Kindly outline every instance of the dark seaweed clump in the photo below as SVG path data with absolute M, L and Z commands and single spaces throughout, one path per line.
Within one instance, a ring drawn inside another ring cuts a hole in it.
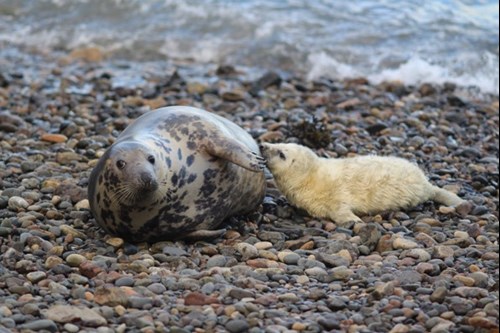
M 331 131 L 327 128 L 326 124 L 320 121 L 316 117 L 312 116 L 303 119 L 297 123 L 289 125 L 290 134 L 298 139 L 300 143 L 314 149 L 324 148 L 328 147 L 331 142 L 333 142 L 333 137 Z

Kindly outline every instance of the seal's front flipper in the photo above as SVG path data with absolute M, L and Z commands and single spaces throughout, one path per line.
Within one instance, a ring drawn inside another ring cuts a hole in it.
M 262 172 L 265 167 L 265 159 L 258 154 L 252 151 L 247 147 L 237 141 L 227 138 L 208 138 L 203 145 L 207 153 L 213 156 L 226 160 L 242 167 L 250 171 L 257 172 Z
M 218 230 L 198 230 L 191 232 L 187 234 L 182 237 L 183 240 L 193 241 L 202 240 L 207 240 L 219 238 L 225 234 L 227 230 L 225 229 L 220 229 Z

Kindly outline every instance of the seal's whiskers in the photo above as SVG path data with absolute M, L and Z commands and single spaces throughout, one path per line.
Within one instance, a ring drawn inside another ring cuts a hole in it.
M 115 192 L 112 193 L 111 199 L 113 202 L 126 203 L 131 203 L 135 202 L 138 196 L 138 192 L 133 183 L 126 182 L 122 183 L 117 186 Z

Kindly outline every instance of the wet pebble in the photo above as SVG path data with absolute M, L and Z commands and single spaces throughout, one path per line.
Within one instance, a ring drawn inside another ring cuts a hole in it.
M 394 239 L 392 246 L 395 248 L 393 249 L 402 249 L 406 250 L 410 249 L 414 249 L 418 247 L 418 244 L 415 242 L 411 240 L 403 238 L 397 237 L 399 238 Z
M 8 199 L 8 206 L 11 210 L 16 211 L 21 211 L 26 209 L 29 207 L 29 203 L 24 199 L 22 197 L 14 196 Z
M 227 262 L 227 258 L 225 256 L 221 255 L 216 255 L 212 257 L 207 261 L 206 266 L 207 268 L 220 267 L 225 267 Z
M 82 255 L 78 254 L 70 254 L 66 259 L 66 261 L 70 266 L 77 267 L 84 262 L 88 260 Z
M 257 249 L 253 245 L 246 243 L 238 243 L 235 247 L 242 257 L 243 260 L 246 260 L 256 258 L 260 255 Z
M 225 327 L 229 332 L 234 333 L 242 333 L 248 331 L 249 327 L 249 325 L 247 321 L 243 320 L 231 320 L 226 323 Z
M 42 330 L 52 332 L 57 332 L 58 328 L 55 322 L 51 320 L 45 319 L 41 319 L 39 320 L 35 320 L 25 324 L 19 326 L 20 330 L 21 329 L 37 331 L 41 331 Z

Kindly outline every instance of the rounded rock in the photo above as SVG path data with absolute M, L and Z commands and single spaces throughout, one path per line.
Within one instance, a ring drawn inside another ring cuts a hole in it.
M 455 252 L 452 247 L 444 245 L 439 245 L 434 247 L 433 256 L 434 258 L 443 259 L 449 258 L 453 258 Z
M 301 256 L 294 252 L 279 252 L 278 254 L 278 258 L 284 263 L 288 265 L 297 265 L 298 262 Z
M 240 243 L 236 244 L 235 248 L 241 255 L 243 260 L 245 261 L 251 259 L 256 258 L 259 256 L 259 252 L 256 247 L 250 244 L 246 243 Z
M 208 259 L 208 260 L 206 264 L 207 269 L 209 269 L 215 267 L 225 267 L 227 263 L 227 259 L 225 256 L 221 255 L 215 255 Z
M 10 209 L 14 211 L 21 211 L 25 210 L 30 206 L 29 204 L 24 198 L 16 196 L 12 196 L 14 197 L 9 198 L 8 203 L 9 210 Z
M 488 286 L 489 277 L 488 274 L 478 271 L 479 272 L 474 272 L 470 274 L 470 279 L 471 277 L 474 281 L 474 286 L 482 288 L 487 288 Z
M 265 241 L 261 241 L 254 244 L 257 250 L 267 250 L 272 248 L 273 246 L 274 245 L 270 242 Z
M 396 249 L 401 249 L 406 250 L 418 248 L 419 245 L 415 242 L 404 238 L 399 237 L 393 240 L 393 248 Z
M 231 320 L 226 323 L 225 328 L 231 333 L 242 333 L 247 331 L 250 327 L 247 321 L 246 320 L 242 320 L 236 319 L 238 320 Z
M 73 254 L 68 255 L 68 257 L 66 257 L 66 261 L 68 264 L 69 265 L 73 267 L 77 267 L 81 265 L 80 264 L 88 260 L 82 255 L 73 253 Z
M 426 262 L 430 260 L 431 260 L 431 254 L 425 250 L 423 249 L 417 248 L 409 250 L 406 254 L 406 257 L 409 257 L 417 259 L 418 262 Z
M 46 278 L 47 274 L 45 272 L 41 271 L 34 271 L 36 272 L 31 272 L 26 275 L 26 276 L 30 282 L 31 281 L 32 283 L 36 283 Z
M 296 294 L 292 293 L 286 293 L 278 296 L 278 300 L 282 302 L 295 303 L 299 302 L 300 300 L 300 299 Z
M 154 283 L 150 285 L 146 288 L 148 289 L 154 293 L 158 295 L 159 295 L 163 294 L 166 290 L 166 288 L 163 284 L 159 283 Z

